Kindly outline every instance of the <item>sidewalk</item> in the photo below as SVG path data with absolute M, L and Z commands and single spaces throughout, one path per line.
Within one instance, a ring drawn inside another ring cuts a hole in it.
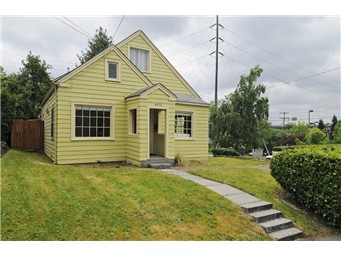
M 185 179 L 190 180 L 211 190 L 238 205 L 248 214 L 254 218 L 256 222 L 262 226 L 265 231 L 278 240 L 293 240 L 291 239 L 287 239 L 291 234 L 291 238 L 297 239 L 304 234 L 300 231 L 292 226 L 294 225 L 288 226 L 288 220 L 280 216 L 275 219 L 261 223 L 258 218 L 265 218 L 261 214 L 262 211 L 265 212 L 273 211 L 273 214 L 278 215 L 279 211 L 272 209 L 272 204 L 268 202 L 262 200 L 243 191 L 231 186 L 203 178 L 189 173 L 184 171 L 179 170 L 167 169 L 161 169 L 160 171 L 174 175 L 178 176 Z M 341 234 L 322 237 L 302 238 L 301 237 L 300 241 L 341 241 Z M 270 225 L 271 222 L 276 222 L 277 227 L 282 224 L 281 230 L 286 228 L 291 229 L 292 233 L 284 232 L 286 230 L 282 230 L 275 232 L 271 233 L 271 226 L 273 223 Z M 286 223 L 287 227 L 283 227 Z M 279 221 L 282 220 L 282 223 Z
M 178 176 L 185 179 L 190 180 L 211 190 L 238 205 L 243 209 L 245 213 L 252 217 L 256 223 L 260 225 L 266 233 L 276 240 L 295 240 L 303 236 L 303 232 L 294 226 L 291 220 L 283 217 L 281 212 L 272 208 L 272 203 L 264 201 L 243 191 L 231 186 L 203 178 L 183 171 L 170 169 L 162 169 L 159 171 Z

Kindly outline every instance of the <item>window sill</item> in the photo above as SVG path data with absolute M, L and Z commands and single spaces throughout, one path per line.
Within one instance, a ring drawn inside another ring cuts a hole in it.
M 105 81 L 114 82 L 121 82 L 121 80 L 119 79 L 117 79 L 105 78 Z
M 113 141 L 116 139 L 109 137 L 105 138 L 95 137 L 85 137 L 79 138 L 75 137 L 70 139 L 72 140 L 70 141 Z
M 176 137 L 175 135 L 175 140 L 178 140 L 183 141 L 181 140 L 186 141 L 193 141 L 196 139 L 192 137 Z

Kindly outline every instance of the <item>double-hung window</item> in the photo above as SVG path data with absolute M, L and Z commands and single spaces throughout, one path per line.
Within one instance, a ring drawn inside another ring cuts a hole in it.
M 105 78 L 106 80 L 115 81 L 119 81 L 120 79 L 120 66 L 119 62 L 114 60 L 108 59 L 106 59 L 105 62 Z
M 193 136 L 192 125 L 193 122 L 192 117 L 192 113 L 180 112 L 176 112 L 175 115 L 175 137 L 182 138 L 190 138 Z
M 106 139 L 104 138 L 111 139 L 113 131 L 112 124 L 112 107 L 94 106 L 88 106 L 76 105 L 74 108 L 75 113 L 74 118 L 74 138 L 83 138 L 94 139 L 99 138 Z
M 151 51 L 142 49 L 134 48 L 130 48 L 130 59 L 132 62 L 140 71 L 145 72 L 149 72 L 150 70 L 150 52 Z

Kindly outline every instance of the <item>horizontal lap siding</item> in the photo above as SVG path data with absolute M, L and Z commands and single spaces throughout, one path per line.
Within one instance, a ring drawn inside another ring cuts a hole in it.
M 153 49 L 150 49 L 152 58 L 151 61 L 151 73 L 144 73 L 146 77 L 148 77 L 154 84 L 158 83 L 162 83 L 166 87 L 174 93 L 180 93 L 189 94 L 195 96 L 191 91 L 175 74 L 157 54 Z M 128 45 L 131 45 L 133 47 L 149 48 L 148 44 L 141 36 L 137 36 L 132 40 L 125 44 L 120 47 L 120 50 L 128 57 Z
M 58 90 L 58 131 L 57 160 L 59 164 L 84 163 L 96 162 L 98 159 L 104 162 L 113 161 L 126 161 L 128 138 L 128 118 L 125 97 L 129 94 L 148 85 L 128 66 L 124 63 L 116 53 L 112 51 L 87 67 L 65 82 L 70 87 L 60 87 Z M 75 103 L 102 104 L 114 106 L 114 140 L 71 140 L 71 102 Z M 105 58 L 111 58 L 120 61 L 121 69 L 121 82 L 105 81 Z
M 191 160 L 196 160 L 194 159 L 202 160 L 206 160 L 208 156 L 208 107 L 194 106 L 176 104 L 175 109 L 180 110 L 194 112 L 194 136 L 195 136 L 193 140 L 187 140 L 175 139 L 175 154 L 179 153 L 183 158 Z
M 158 89 L 148 95 L 148 100 L 144 102 L 144 106 L 145 105 L 147 109 L 154 108 L 159 108 L 154 103 L 161 104 L 161 108 L 165 108 L 167 109 L 168 121 L 168 156 L 166 156 L 170 159 L 174 159 L 174 110 L 175 102 L 171 101 L 169 101 L 169 96 L 167 95 L 159 89 Z
M 55 109 L 55 117 L 56 115 L 56 110 L 55 106 L 56 104 L 56 100 L 55 93 L 52 94 L 52 95 L 43 107 L 41 112 L 42 118 L 44 121 L 44 152 L 51 160 L 55 161 L 56 159 L 56 155 L 55 140 L 51 138 L 51 108 L 54 107 Z M 55 135 L 56 137 L 56 133 L 54 133 Z

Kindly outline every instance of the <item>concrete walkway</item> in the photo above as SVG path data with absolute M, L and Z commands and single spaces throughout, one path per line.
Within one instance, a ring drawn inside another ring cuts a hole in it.
M 303 232 L 294 227 L 291 221 L 282 217 L 281 212 L 274 209 L 272 209 L 272 204 L 262 200 L 243 191 L 231 186 L 203 178 L 180 170 L 166 169 L 160 169 L 160 171 L 170 174 L 178 176 L 185 179 L 190 180 L 207 188 L 222 196 L 238 205 L 248 214 L 272 237 L 277 240 L 294 240 L 302 236 Z

